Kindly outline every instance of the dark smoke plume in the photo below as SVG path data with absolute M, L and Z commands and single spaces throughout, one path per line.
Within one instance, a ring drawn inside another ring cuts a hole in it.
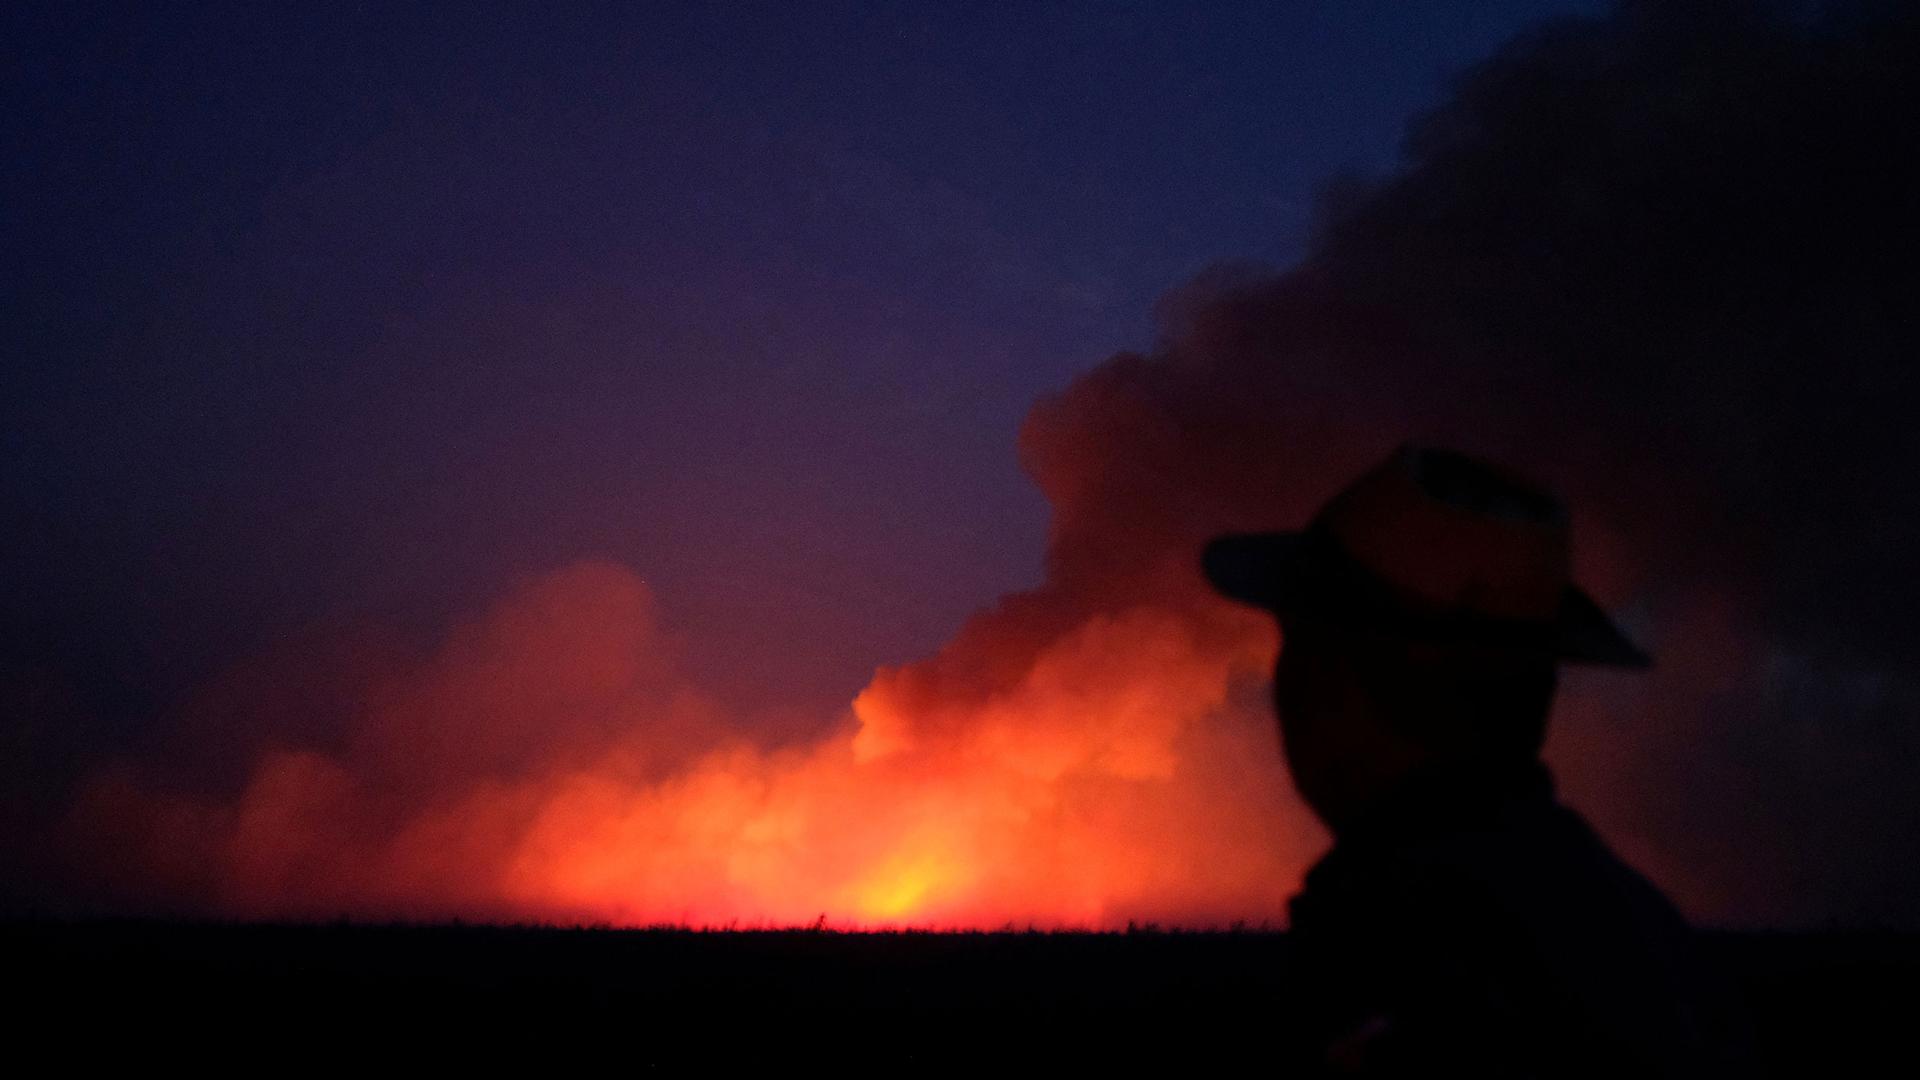
M 1660 653 L 1652 677 L 1573 676 L 1552 751 L 1570 795 L 1704 918 L 1735 922 L 1920 921 L 1920 802 L 1909 794 L 1920 760 L 1920 683 L 1911 660 L 1920 641 L 1920 545 L 1917 275 L 1911 245 L 1920 232 L 1920 21 L 1911 13 L 1844 7 L 1816 15 L 1737 4 L 1628 4 L 1608 18 L 1543 25 L 1462 76 L 1448 103 L 1413 124 L 1396 174 L 1330 186 L 1310 257 L 1282 274 L 1225 266 L 1166 299 L 1163 340 L 1150 356 L 1119 355 L 1033 412 L 1022 449 L 1056 509 L 1048 591 L 1096 607 L 1124 594 L 1189 587 L 1193 551 L 1214 530 L 1294 523 L 1344 478 L 1407 437 L 1448 442 L 1514 461 L 1560 485 L 1577 507 L 1581 571 Z

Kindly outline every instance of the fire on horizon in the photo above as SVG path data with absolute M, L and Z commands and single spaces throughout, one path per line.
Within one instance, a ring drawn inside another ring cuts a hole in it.
M 628 569 L 590 562 L 530 582 L 460 628 L 412 668 L 348 691 L 366 705 L 340 751 L 283 750 L 261 755 L 237 798 L 223 802 L 157 793 L 118 773 L 97 778 L 80 804 L 89 828 L 139 831 L 132 864 L 214 912 L 254 918 L 396 917 L 713 926 L 803 925 L 823 915 L 833 927 L 1117 926 L 1141 917 L 1184 922 L 1274 921 L 1312 839 L 1304 818 L 1289 818 L 1270 721 L 1223 711 L 1230 678 L 1256 670 L 1273 644 L 1258 622 L 1220 612 L 1210 628 L 1187 614 L 1146 608 L 1086 621 L 1033 660 L 1017 684 L 980 701 L 953 701 L 937 719 L 920 709 L 910 672 L 885 672 L 854 702 L 853 721 L 812 742 L 768 750 L 745 738 L 652 658 L 659 636 L 646 589 Z M 506 754 L 521 774 L 506 781 L 482 762 Z

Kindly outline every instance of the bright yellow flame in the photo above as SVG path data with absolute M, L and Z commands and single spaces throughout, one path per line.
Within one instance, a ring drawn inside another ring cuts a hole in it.
M 859 917 L 867 921 L 894 922 L 910 917 L 927 906 L 937 906 L 942 892 L 956 882 L 958 866 L 937 852 L 903 853 L 884 864 L 854 891 L 853 909 Z

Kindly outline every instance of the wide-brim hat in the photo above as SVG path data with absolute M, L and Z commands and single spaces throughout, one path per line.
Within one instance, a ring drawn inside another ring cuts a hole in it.
M 1652 662 L 1571 579 L 1570 527 L 1566 507 L 1551 491 L 1511 470 L 1455 451 L 1406 445 L 1330 500 L 1301 531 L 1228 535 L 1208 543 L 1201 562 L 1214 588 L 1233 599 L 1266 608 L 1283 619 L 1309 616 L 1399 638 L 1510 651 L 1574 663 L 1645 667 Z

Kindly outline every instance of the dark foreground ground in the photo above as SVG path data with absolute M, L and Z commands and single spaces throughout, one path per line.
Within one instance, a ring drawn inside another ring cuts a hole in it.
M 9 1045 L 17 1054 L 49 1048 L 73 1064 L 131 1059 L 148 1066 L 224 1064 L 275 1073 L 342 1057 L 393 1068 L 475 1061 L 593 1064 L 595 1071 L 802 1061 L 917 1070 L 961 1061 L 1021 1071 L 1044 1062 L 1103 1066 L 1173 1064 L 1204 1074 L 1259 1074 L 1260 1057 L 1284 1024 L 1288 940 L 1278 933 L 904 933 L 626 931 L 495 927 L 271 926 L 125 922 L 63 923 L 0 923 Z M 1863 934 L 1711 935 L 1708 947 L 1744 993 L 1764 1058 L 1782 1076 L 1915 1075 L 1914 1026 L 1920 1015 L 1920 937 Z

